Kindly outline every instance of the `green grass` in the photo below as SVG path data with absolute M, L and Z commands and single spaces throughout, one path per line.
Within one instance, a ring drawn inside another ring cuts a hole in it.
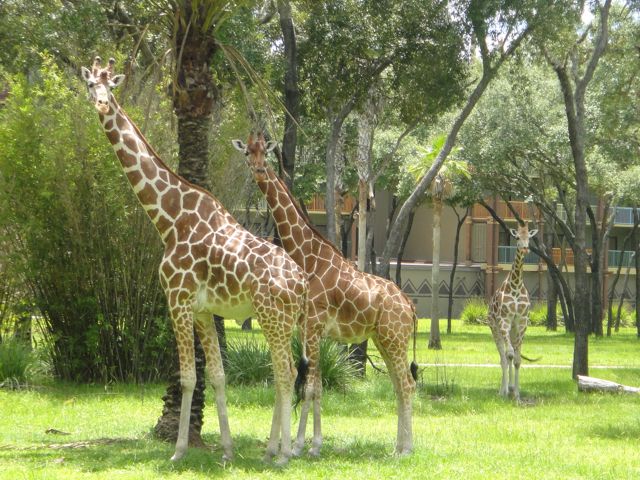
M 110 387 L 55 384 L 36 389 L 15 391 L 0 390 L 0 479 L 78 479 L 331 478 L 384 478 L 485 479 L 489 478 L 540 479 L 640 479 L 640 455 L 636 452 L 640 436 L 640 396 L 578 393 L 568 369 L 548 368 L 526 368 L 521 373 L 522 405 L 498 398 L 499 374 L 498 368 L 451 366 L 458 363 L 497 363 L 497 355 L 487 327 L 468 327 L 455 323 L 453 335 L 442 334 L 444 351 L 436 352 L 426 350 L 426 322 L 420 322 L 419 361 L 438 365 L 425 368 L 414 403 L 414 454 L 403 459 L 392 456 L 396 430 L 395 402 L 388 377 L 370 372 L 367 380 L 358 382 L 347 393 L 327 391 L 323 399 L 323 427 L 325 439 L 321 459 L 296 458 L 283 470 L 261 463 L 274 399 L 272 387 L 228 387 L 228 405 L 236 458 L 232 464 L 221 465 L 215 410 L 210 390 L 205 414 L 204 439 L 213 447 L 207 450 L 190 449 L 185 459 L 176 465 L 169 462 L 173 446 L 154 441 L 149 433 L 161 411 L 163 385 L 117 385 Z M 614 337 L 591 342 L 591 364 L 622 365 L 628 368 L 593 370 L 592 375 L 640 387 L 640 343 L 629 329 Z M 572 339 L 564 334 L 552 334 L 532 327 L 526 335 L 524 353 L 543 357 L 539 364 L 571 365 Z M 51 427 L 71 435 L 46 434 Z M 248 334 L 229 328 L 229 336 Z

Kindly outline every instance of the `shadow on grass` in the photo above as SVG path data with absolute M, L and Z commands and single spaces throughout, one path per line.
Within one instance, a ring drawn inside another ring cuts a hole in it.
M 592 426 L 587 432 L 588 435 L 602 439 L 619 440 L 623 441 L 632 440 L 637 442 L 640 438 L 640 422 L 636 422 L 635 424 L 619 425 L 621 424 L 605 424 Z
M 81 441 L 17 448 L 3 447 L 0 451 L 0 460 L 4 456 L 10 456 L 11 460 L 39 466 L 51 464 L 64 465 L 79 472 L 92 473 L 145 467 L 154 471 L 161 479 L 163 474 L 187 472 L 203 472 L 213 476 L 221 476 L 225 474 L 225 465 L 222 461 L 222 449 L 218 445 L 216 436 L 205 435 L 206 448 L 189 448 L 184 458 L 177 462 L 173 462 L 169 459 L 173 453 L 173 445 L 145 438 L 137 439 L 111 438 L 90 439 Z M 266 471 L 276 471 L 281 468 L 271 463 L 265 463 L 262 459 L 265 451 L 266 443 L 254 437 L 234 435 L 234 454 L 233 467 L 257 474 Z M 326 452 L 332 452 L 329 447 Z

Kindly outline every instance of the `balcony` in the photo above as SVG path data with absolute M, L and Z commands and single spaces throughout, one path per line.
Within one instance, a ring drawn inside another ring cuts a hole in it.
M 307 211 L 311 213 L 325 213 L 325 199 L 324 195 L 320 194 L 314 194 L 313 198 L 306 205 Z M 342 210 L 342 214 L 350 214 L 353 209 L 355 205 L 355 199 L 349 195 L 345 195 Z
M 528 221 L 532 219 L 530 213 L 530 207 L 527 202 L 519 201 L 511 201 L 510 203 L 514 209 L 523 220 Z M 498 201 L 496 207 L 496 212 L 501 219 L 505 220 L 515 220 L 516 218 L 505 202 L 501 201 Z M 488 218 L 490 215 L 488 211 L 481 205 L 475 204 L 472 209 L 472 217 L 477 219 L 482 218 Z M 534 207 L 536 219 L 539 219 L 539 213 Z M 486 202 L 489 203 L 489 198 Z
M 614 225 L 634 225 L 633 212 L 633 208 L 625 207 L 615 207 Z
M 513 263 L 516 254 L 517 248 L 516 246 L 498 246 L 498 263 L 503 264 L 509 264 Z M 529 252 L 529 253 L 525 255 L 524 262 L 526 264 L 532 264 L 537 265 L 539 262 L 539 256 L 533 252 Z
M 609 267 L 617 267 L 621 265 L 624 267 L 634 266 L 633 252 L 629 251 L 624 251 L 624 252 L 617 250 L 608 250 L 608 263 Z

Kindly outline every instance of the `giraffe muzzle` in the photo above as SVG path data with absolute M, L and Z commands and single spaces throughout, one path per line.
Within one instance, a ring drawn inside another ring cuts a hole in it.
M 108 101 L 98 100 L 97 100 L 95 104 L 95 108 L 97 109 L 99 113 L 103 114 L 107 114 L 109 111 L 109 105 Z

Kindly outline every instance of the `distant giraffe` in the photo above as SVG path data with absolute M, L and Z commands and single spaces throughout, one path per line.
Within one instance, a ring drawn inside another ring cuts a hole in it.
M 292 453 L 290 428 L 291 401 L 295 372 L 291 350 L 291 337 L 295 325 L 306 317 L 308 289 L 305 274 L 282 249 L 254 236 L 240 225 L 211 194 L 178 176 L 166 166 L 114 98 L 110 90 L 123 82 L 124 75 L 113 76 L 114 59 L 110 59 L 108 68 L 101 68 L 98 56 L 91 71 L 83 67 L 82 75 L 88 86 L 102 125 L 142 206 L 155 226 L 165 246 L 160 268 L 160 278 L 167 297 L 178 349 L 182 390 L 182 401 L 178 437 L 173 461 L 181 458 L 187 450 L 189 419 L 193 392 L 196 380 L 194 357 L 194 325 L 205 351 L 207 377 L 215 389 L 224 459 L 232 459 L 232 445 L 225 401 L 225 380 L 216 331 L 210 315 L 217 314 L 226 318 L 244 318 L 255 315 L 260 324 L 270 347 L 276 387 L 276 401 L 266 456 L 267 461 L 277 454 L 279 441 L 282 436 L 279 463 L 285 463 Z
M 502 371 L 502 382 L 499 394 L 506 397 L 511 392 L 515 399 L 519 399 L 519 371 L 521 363 L 521 346 L 529 318 L 529 312 L 530 304 L 528 292 L 524 284 L 522 275 L 524 259 L 529 247 L 529 239 L 536 234 L 537 230 L 528 231 L 528 226 L 525 224 L 510 230 L 511 235 L 517 239 L 517 252 L 510 272 L 505 280 L 494 294 L 489 307 L 488 321 L 499 353 Z
M 310 405 L 313 400 L 314 432 L 310 454 L 318 456 L 322 442 L 320 412 L 322 384 L 318 367 L 320 338 L 324 335 L 343 342 L 358 343 L 368 338 L 372 339 L 386 363 L 397 398 L 398 422 L 396 454 L 408 454 L 412 449 L 412 396 L 415 390 L 416 364 L 409 365 L 407 354 L 409 342 L 416 326 L 415 304 L 393 282 L 358 270 L 327 240 L 311 225 L 284 184 L 267 164 L 265 155 L 275 147 L 275 142 L 266 142 L 262 134 L 251 134 L 246 145 L 241 140 L 234 140 L 232 145 L 247 156 L 247 162 L 259 187 L 266 197 L 284 248 L 308 275 L 310 294 L 309 314 L 306 332 L 309 367 L 309 380 L 305 389 L 298 433 L 294 446 L 294 455 L 300 454 L 304 446 L 305 429 Z

